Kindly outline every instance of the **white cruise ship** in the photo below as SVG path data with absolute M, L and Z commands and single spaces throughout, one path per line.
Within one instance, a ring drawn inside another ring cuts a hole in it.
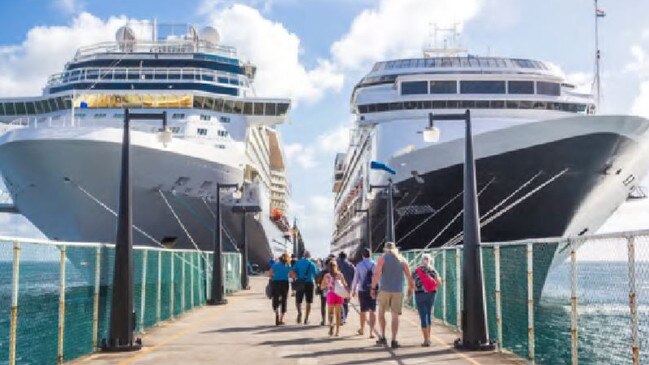
M 397 174 L 392 177 L 400 196 L 395 202 L 396 242 L 403 250 L 461 244 L 464 146 L 464 121 L 439 121 L 434 123 L 441 133 L 438 143 L 425 143 L 421 132 L 428 126 L 429 114 L 463 113 L 469 109 L 472 122 L 483 242 L 500 242 L 529 238 L 570 236 L 594 233 L 625 200 L 628 194 L 642 179 L 649 165 L 649 120 L 632 115 L 597 115 L 593 95 L 580 93 L 544 62 L 527 59 L 465 56 L 429 57 L 378 62 L 354 89 L 351 99 L 351 110 L 356 116 L 348 149 L 336 157 L 333 187 L 336 219 L 332 240 L 332 251 L 346 251 L 353 255 L 367 239 L 365 216 L 356 213 L 357 209 L 369 209 L 371 246 L 376 252 L 384 242 L 386 202 L 379 194 L 369 193 L 369 185 L 385 185 L 388 177 L 385 172 L 370 169 L 370 161 L 378 160 L 394 168 Z M 549 249 L 544 262 L 563 259 Z
M 239 59 L 234 48 L 221 45 L 217 30 L 208 26 L 199 32 L 191 25 L 147 25 L 140 24 L 119 28 L 116 41 L 80 48 L 61 73 L 50 77 L 41 96 L 0 100 L 0 119 L 7 131 L 0 138 L 0 171 L 17 210 L 47 236 L 54 240 L 113 242 L 115 235 L 122 132 L 125 107 L 134 112 L 166 111 L 173 138 L 171 144 L 161 145 L 156 136 L 160 121 L 132 121 L 131 143 L 135 244 L 150 245 L 173 242 L 175 248 L 196 248 L 211 250 L 213 246 L 216 183 L 258 184 L 263 212 L 247 217 L 250 260 L 263 265 L 271 256 L 292 249 L 287 239 L 289 225 L 286 215 L 288 192 L 281 138 L 276 126 L 284 122 L 290 107 L 290 100 L 257 97 L 252 86 L 256 67 Z M 224 248 L 235 251 L 240 245 L 242 218 L 223 208 Z

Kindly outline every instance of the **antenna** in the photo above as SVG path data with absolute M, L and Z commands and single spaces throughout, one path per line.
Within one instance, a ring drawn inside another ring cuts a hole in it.
M 429 58 L 437 56 L 457 56 L 468 51 L 460 47 L 459 42 L 460 34 L 458 31 L 458 24 L 454 23 L 452 27 L 448 28 L 440 28 L 435 24 L 433 24 L 433 43 L 432 47 L 423 50 L 424 58 Z M 442 32 L 445 36 L 442 41 L 443 43 L 443 47 L 438 47 L 438 32 Z
M 593 81 L 596 95 L 597 108 L 599 111 L 601 100 L 601 90 L 600 69 L 601 53 L 599 47 L 599 36 L 598 25 L 600 18 L 606 17 L 606 13 L 598 7 L 598 0 L 594 0 L 595 32 L 595 76 Z

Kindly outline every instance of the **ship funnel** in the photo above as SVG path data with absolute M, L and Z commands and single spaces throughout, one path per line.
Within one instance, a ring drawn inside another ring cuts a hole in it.
M 135 31 L 134 33 L 133 29 L 127 26 L 121 26 L 117 31 L 115 37 L 121 51 L 125 52 L 132 51 L 134 45 L 136 40 Z

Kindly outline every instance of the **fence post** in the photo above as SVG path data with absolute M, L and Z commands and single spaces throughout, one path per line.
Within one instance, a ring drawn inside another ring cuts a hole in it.
M 637 299 L 636 292 L 636 281 L 635 258 L 635 238 L 633 236 L 627 239 L 628 251 L 628 266 L 629 288 L 629 302 L 631 321 L 632 360 L 634 365 L 639 365 L 639 350 L 638 327 Z
M 162 270 L 162 251 L 158 249 L 158 262 L 157 283 L 156 306 L 156 323 L 159 323 L 161 320 L 161 300 Z
M 533 244 L 528 242 L 527 247 L 527 282 L 528 324 L 528 359 L 530 363 L 534 364 L 535 359 L 534 328 L 534 316 L 533 295 L 534 291 L 533 284 Z
M 576 250 L 573 240 L 568 240 L 571 247 L 570 257 L 571 255 L 571 349 L 572 365 L 578 365 L 578 323 L 577 300 L 577 280 L 576 257 Z
M 174 290 L 174 282 L 175 278 L 174 271 L 174 261 L 175 261 L 174 257 L 175 253 L 172 251 L 170 251 L 171 265 L 171 274 L 170 291 L 171 295 L 170 296 L 170 318 L 173 319 L 174 317 L 174 299 L 175 295 Z
M 144 248 L 142 258 L 143 261 L 142 266 L 141 289 L 140 313 L 139 320 L 139 332 L 144 334 L 144 318 L 145 314 L 146 286 L 147 270 L 148 254 L 148 250 Z
M 441 267 L 442 275 L 442 320 L 445 325 L 447 324 L 447 310 L 446 301 L 447 293 L 445 284 L 446 276 L 446 251 L 444 248 L 442 251 L 442 269 Z
M 186 304 L 185 291 L 185 280 L 186 258 L 186 253 L 184 250 L 182 253 L 182 260 L 181 281 L 181 313 L 185 311 L 186 309 L 185 302 Z
M 194 276 L 195 267 L 194 256 L 195 256 L 194 252 L 190 252 L 190 260 L 191 258 L 190 265 L 190 306 L 193 310 L 194 306 Z
M 461 332 L 462 326 L 461 303 L 461 251 L 459 247 L 456 250 L 456 276 L 455 274 L 456 280 L 456 317 L 457 327 Z
M 501 269 L 500 264 L 501 264 L 500 245 L 495 245 L 493 250 L 495 267 L 495 296 L 496 314 L 497 336 L 497 341 L 498 351 L 502 353 L 503 345 L 503 339 L 502 316 L 501 291 L 501 280 L 500 273 Z
M 58 325 L 58 339 L 57 360 L 57 364 L 62 364 L 63 362 L 64 339 L 65 319 L 65 296 L 66 284 L 65 286 L 66 278 L 66 247 L 62 245 L 59 246 L 60 250 L 60 272 L 59 295 L 59 302 Z
M 95 278 L 93 298 L 93 326 L 92 343 L 93 349 L 97 348 L 98 342 L 98 333 L 99 311 L 99 298 L 100 294 L 101 274 L 101 252 L 102 246 L 97 246 L 95 254 Z
M 16 355 L 16 343 L 17 325 L 19 281 L 20 243 L 14 240 L 13 247 L 13 265 L 12 288 L 11 324 L 10 325 L 10 337 L 9 360 L 9 365 L 15 365 Z

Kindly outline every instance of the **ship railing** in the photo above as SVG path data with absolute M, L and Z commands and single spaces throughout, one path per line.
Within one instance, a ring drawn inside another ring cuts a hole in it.
M 114 244 L 66 242 L 0 236 L 0 313 L 4 318 L 0 319 L 0 358 L 8 364 L 23 363 L 45 364 L 62 363 L 93 352 L 99 348 L 102 339 L 108 338 L 114 255 Z M 140 333 L 193 309 L 204 305 L 211 296 L 211 252 L 139 246 L 135 246 L 133 252 L 135 330 Z M 226 293 L 230 294 L 240 289 L 241 254 L 228 252 L 223 254 L 223 263 Z
M 146 53 L 155 54 L 159 53 L 170 54 L 184 54 L 203 53 L 232 59 L 237 57 L 236 48 L 228 46 L 216 45 L 209 42 L 198 40 L 184 40 L 180 40 L 146 41 L 138 41 L 122 46 L 115 42 L 103 42 L 92 45 L 79 48 L 74 57 L 74 61 L 78 61 L 96 55 L 113 53 L 122 55 L 130 53 Z
M 481 249 L 486 312 L 489 338 L 496 341 L 499 351 L 510 352 L 528 359 L 529 363 L 566 364 L 642 364 L 649 363 L 648 339 L 649 327 L 649 230 L 644 230 L 565 238 L 537 239 L 498 243 L 483 243 Z M 435 322 L 462 330 L 462 246 L 451 246 L 433 249 L 403 251 L 402 254 L 412 267 L 420 264 L 422 254 L 427 253 L 433 257 L 433 266 L 443 279 L 443 284 L 437 290 L 433 314 Z M 415 308 L 414 297 L 407 305 Z
M 56 116 L 23 117 L 15 119 L 6 125 L 5 131 L 17 128 L 41 129 L 46 128 L 79 128 L 90 127 L 122 128 L 121 120 L 124 116 L 120 117 L 118 122 L 101 119 L 89 119 L 85 117 L 73 117 L 70 115 L 60 115 Z M 146 122 L 136 125 L 131 125 L 129 130 L 154 134 L 159 132 L 159 124 L 156 122 Z M 184 131 L 176 130 L 172 129 L 172 133 L 174 133 L 174 137 L 184 137 Z M 2 125 L 0 125 L 0 135 L 3 132 Z
M 166 81 L 177 82 L 192 82 L 197 81 L 233 87 L 248 86 L 248 77 L 241 75 L 236 75 L 231 73 L 201 68 L 139 68 L 117 67 L 108 67 L 104 68 L 82 68 L 70 70 L 52 75 L 48 78 L 47 87 L 53 87 L 71 83 L 86 82 L 94 83 L 99 82 L 125 83 L 123 82 L 138 83 L 157 83 Z

